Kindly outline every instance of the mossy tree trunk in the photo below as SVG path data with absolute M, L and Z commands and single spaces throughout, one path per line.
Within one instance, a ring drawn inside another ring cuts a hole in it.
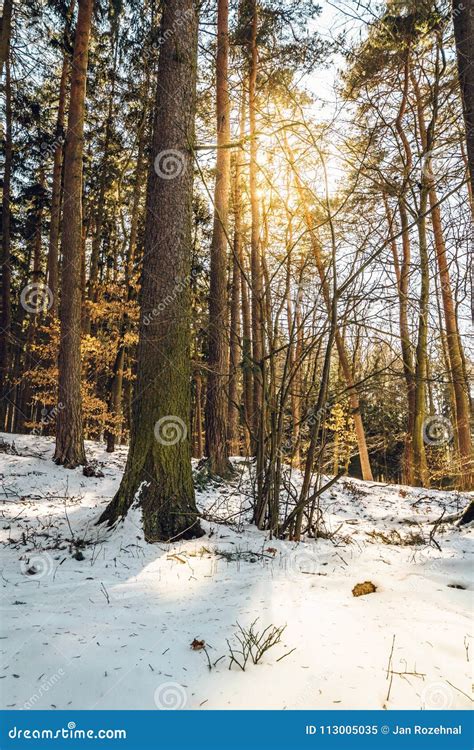
M 195 502 L 190 455 L 190 387 L 191 371 L 190 354 L 191 306 L 190 283 L 192 243 L 192 206 L 193 154 L 198 26 L 197 5 L 194 0 L 166 0 L 163 4 L 154 129 L 148 185 L 141 295 L 141 308 L 136 390 L 134 396 L 131 441 L 128 460 L 119 490 L 99 521 L 112 523 L 125 514 L 136 501 L 142 506 L 145 537 L 149 542 L 202 536 Z

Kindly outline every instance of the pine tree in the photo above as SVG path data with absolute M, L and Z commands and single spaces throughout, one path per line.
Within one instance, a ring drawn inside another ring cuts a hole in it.
M 227 0 L 218 0 L 216 79 L 217 149 L 215 189 L 214 194 L 214 222 L 210 253 L 209 325 L 208 332 L 208 357 L 209 371 L 207 383 L 206 415 L 206 452 L 211 473 L 225 477 L 231 473 L 232 468 L 228 459 L 227 440 L 227 396 L 226 391 L 228 348 L 227 271 L 228 213 L 230 190 L 230 110 L 228 84 L 229 35 L 228 24 L 229 9 Z
M 82 223 L 82 166 L 86 79 L 93 4 L 93 0 L 79 0 L 72 66 L 69 114 L 64 157 L 64 194 L 61 243 L 62 259 L 60 314 L 61 329 L 59 355 L 58 403 L 61 407 L 58 412 L 54 461 L 70 469 L 86 462 L 83 434 L 81 386 L 81 273 Z
M 100 519 L 111 523 L 125 514 L 135 501 L 142 506 L 145 537 L 150 542 L 194 537 L 202 535 L 195 503 L 190 456 L 190 334 L 191 312 L 190 297 L 194 119 L 196 102 L 197 28 L 197 3 L 193 0 L 167 0 L 163 3 L 157 85 L 155 117 L 148 186 L 141 296 L 141 311 L 136 390 L 134 395 L 131 443 L 125 472 L 117 494 Z

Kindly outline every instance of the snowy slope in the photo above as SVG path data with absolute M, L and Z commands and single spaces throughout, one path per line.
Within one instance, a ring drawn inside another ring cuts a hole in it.
M 168 545 L 147 545 L 143 539 L 138 508 L 112 531 L 94 524 L 118 486 L 126 455 L 125 448 L 110 456 L 93 443 L 87 445 L 88 455 L 103 463 L 104 478 L 86 478 L 80 469 L 67 471 L 50 462 L 54 443 L 50 438 L 3 435 L 5 441 L 14 442 L 18 455 L 0 453 L 1 566 L 2 572 L 0 694 L 3 708 L 82 709 L 252 708 L 291 709 L 316 708 L 467 708 L 471 706 L 474 650 L 470 629 L 472 610 L 472 532 L 447 522 L 438 528 L 430 545 L 433 520 L 456 513 L 468 502 L 465 495 L 341 480 L 322 497 L 325 538 L 298 544 L 271 539 L 248 523 L 250 486 L 247 463 L 237 460 L 238 476 L 231 484 L 202 487 L 198 477 L 198 504 L 209 520 L 202 522 L 209 535 L 198 540 Z M 258 617 L 257 628 L 286 625 L 281 642 L 269 651 L 260 664 L 229 670 L 227 639 L 235 646 L 236 621 L 246 627 Z M 351 592 L 355 584 L 368 580 L 376 584 L 376 593 L 355 598 Z M 204 640 L 211 663 L 226 655 L 210 671 L 206 651 L 191 649 L 192 639 Z M 291 480 L 297 487 L 300 476 L 294 472 Z

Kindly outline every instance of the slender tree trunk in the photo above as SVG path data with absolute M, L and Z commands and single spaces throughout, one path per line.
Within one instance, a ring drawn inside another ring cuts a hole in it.
M 249 178 L 251 213 L 251 290 L 252 330 L 253 382 L 252 420 L 252 427 L 255 446 L 263 440 L 262 410 L 263 404 L 263 382 L 261 369 L 263 364 L 263 293 L 260 239 L 260 215 L 257 188 L 257 174 L 258 170 L 257 159 L 256 112 L 256 89 L 258 66 L 257 32 L 258 28 L 258 13 L 256 0 L 249 0 L 250 41 L 249 99 L 250 163 Z
M 410 76 L 411 72 L 411 50 L 409 46 L 405 53 L 403 72 L 403 85 L 401 101 L 395 124 L 396 130 L 402 144 L 404 157 L 403 172 L 403 182 L 398 199 L 398 208 L 401 222 L 403 255 L 400 270 L 400 279 L 398 287 L 400 316 L 400 330 L 403 364 L 407 390 L 408 414 L 404 456 L 404 464 L 407 481 L 411 484 L 414 478 L 414 454 L 413 437 L 415 429 L 416 407 L 416 377 L 412 343 L 410 337 L 408 315 L 408 297 L 411 255 L 411 249 L 408 218 L 405 200 L 413 167 L 413 157 L 410 143 L 406 134 L 403 120 L 407 109 Z M 418 454 L 417 461 L 422 473 L 426 471 L 426 464 L 424 444 L 417 446 Z
M 403 481 L 407 484 L 413 484 L 413 459 L 412 438 L 414 421 L 415 405 L 414 378 L 413 351 L 410 336 L 408 317 L 408 290 L 411 256 L 411 251 L 407 212 L 403 201 L 400 197 L 398 207 L 401 221 L 402 235 L 402 258 L 400 264 L 396 240 L 391 239 L 391 247 L 394 263 L 399 303 L 399 317 L 400 339 L 402 354 L 403 370 L 405 379 L 407 395 L 407 410 L 408 414 L 404 452 Z M 393 235 L 393 216 L 389 208 L 387 198 L 384 196 L 389 232 Z
M 228 212 L 230 189 L 230 149 L 224 147 L 230 143 L 230 109 L 228 85 L 228 66 L 229 46 L 228 23 L 228 0 L 218 0 L 216 77 L 217 97 L 217 143 L 216 176 L 214 196 L 214 222 L 210 253 L 210 279 L 208 345 L 208 361 L 209 369 L 207 383 L 206 414 L 206 452 L 211 473 L 222 476 L 228 476 L 232 469 L 228 458 L 227 441 L 227 412 L 228 402 L 226 388 L 228 352 L 227 337 L 227 243 Z
M 197 369 L 194 378 L 195 385 L 194 402 L 194 413 L 193 417 L 194 421 L 194 431 L 193 454 L 195 458 L 201 459 L 204 454 L 204 442 L 202 424 L 203 420 L 202 415 L 202 375 L 199 369 Z
M 57 317 L 58 305 L 58 257 L 61 210 L 61 191 L 65 113 L 67 89 L 71 59 L 66 47 L 69 37 L 71 19 L 74 11 L 75 0 L 70 0 L 64 34 L 64 46 L 62 66 L 59 89 L 59 102 L 56 122 L 53 161 L 52 188 L 50 226 L 47 268 L 47 283 L 51 292 L 52 303 L 50 310 L 50 316 Z
M 86 462 L 83 435 L 81 387 L 81 256 L 82 234 L 82 169 L 84 114 L 87 69 L 93 0 L 79 0 L 79 8 L 73 53 L 70 101 L 64 160 L 64 193 L 66 197 L 63 208 L 62 229 L 62 263 L 60 315 L 59 376 L 58 402 L 62 405 L 57 415 L 55 462 L 71 469 Z
M 144 252 L 146 259 L 142 271 L 141 304 L 137 375 L 130 449 L 124 475 L 117 494 L 100 519 L 111 523 L 125 514 L 133 503 L 141 503 L 145 536 L 148 542 L 202 536 L 195 503 L 190 451 L 190 367 L 191 298 L 190 287 L 192 244 L 192 204 L 194 123 L 196 102 L 197 30 L 197 3 L 193 0 L 165 0 L 163 4 L 162 33 L 157 81 L 155 118 L 148 186 Z
M 249 298 L 249 290 L 247 278 L 245 271 L 246 267 L 243 250 L 240 263 L 241 267 L 241 302 L 242 324 L 242 365 L 243 399 L 243 417 L 244 429 L 245 455 L 250 455 L 252 444 L 253 387 L 252 343 L 251 338 L 251 312 Z
M 234 230 L 232 264 L 231 298 L 230 313 L 230 342 L 229 375 L 228 410 L 227 416 L 228 424 L 227 438 L 230 455 L 239 455 L 239 404 L 238 404 L 240 347 L 241 334 L 240 327 L 240 294 L 241 272 L 240 266 L 242 253 L 242 237 L 240 195 L 240 167 L 238 163 L 240 157 L 238 153 L 235 160 L 234 197 Z
M 473 481 L 472 446 L 470 427 L 470 407 L 468 391 L 468 385 L 465 380 L 462 347 L 457 320 L 449 272 L 440 208 L 432 174 L 432 159 L 428 157 L 424 166 L 424 171 L 426 176 L 430 209 L 430 216 L 433 229 L 434 241 L 441 288 L 441 296 L 443 305 L 450 370 L 455 400 L 454 409 L 456 422 L 457 444 L 460 456 L 461 467 L 461 484 L 464 489 L 471 489 Z M 412 75 L 412 81 L 415 93 L 420 133 L 422 144 L 425 151 L 429 150 L 428 136 L 423 107 L 421 93 L 416 79 Z
M 12 118 L 10 61 L 7 53 L 6 64 L 5 97 L 5 117 L 6 123 L 4 141 L 4 168 L 2 202 L 2 218 L 1 222 L 2 234 L 2 295 L 0 345 L 0 429 L 4 430 L 7 407 L 8 379 L 10 366 L 11 342 L 11 273 L 10 266 L 11 244 L 10 228 L 11 216 L 10 196 L 11 188 L 12 154 Z
M 100 169 L 99 192 L 95 215 L 94 230 L 91 249 L 90 270 L 88 285 L 88 303 L 86 303 L 85 332 L 90 334 L 91 326 L 91 304 L 96 303 L 98 298 L 99 264 L 100 252 L 103 236 L 106 202 L 106 191 L 109 180 L 109 154 L 112 131 L 112 123 L 117 71 L 118 47 L 117 32 L 112 31 L 112 67 L 110 72 L 112 79 L 111 91 L 108 97 L 108 106 L 105 124 L 104 149 Z
M 412 442 L 413 447 L 414 481 L 415 486 L 428 486 L 429 480 L 424 441 L 424 429 L 426 414 L 427 347 L 428 325 L 429 285 L 429 261 L 426 231 L 426 220 L 425 216 L 428 204 L 427 186 L 422 185 L 420 193 L 420 201 L 418 221 L 418 229 L 421 279 L 419 305 L 418 338 L 416 353 L 415 372 L 414 418 Z
M 474 194 L 474 0 L 452 0 L 452 9 L 455 37 L 459 78 L 463 107 L 471 187 L 471 193 Z
M 115 423 L 112 429 L 106 432 L 107 452 L 114 453 L 117 436 L 121 433 L 122 419 L 122 394 L 124 366 L 126 351 L 125 341 L 130 328 L 128 315 L 125 311 L 121 319 L 119 341 L 114 366 L 112 381 L 110 391 L 109 410 Z M 127 291 L 127 302 L 131 301 L 134 295 L 134 288 L 132 284 L 132 277 L 136 251 L 139 213 L 142 183 L 144 174 L 145 162 L 143 154 L 144 150 L 144 136 L 145 114 L 139 135 L 136 172 L 134 185 L 130 227 L 130 231 L 125 272 L 125 284 Z
M 4 0 L 2 15 L 0 21 L 0 78 L 3 77 L 3 67 L 8 58 L 9 54 L 11 31 L 11 20 L 12 16 L 13 0 Z
M 240 303 L 242 296 L 242 287 L 245 283 L 244 270 L 243 236 L 242 217 L 243 212 L 242 197 L 242 156 L 238 150 L 234 157 L 233 196 L 234 229 L 232 267 L 231 311 L 230 332 L 230 364 L 228 414 L 228 442 L 231 455 L 237 455 L 240 451 L 239 426 L 240 421 L 239 394 L 239 373 L 242 368 L 243 391 L 242 396 L 244 437 L 246 445 L 249 444 L 249 437 L 244 392 L 250 371 L 240 367 L 240 361 L 244 359 L 244 344 L 242 336 L 240 312 L 244 303 L 242 298 L 242 307 Z M 246 91 L 243 83 L 241 93 L 242 97 L 240 111 L 239 135 L 240 141 L 244 139 L 245 127 Z M 250 341 L 246 342 L 247 355 L 250 360 Z M 251 399 L 251 382 L 248 386 Z M 250 329 L 246 332 L 250 337 Z

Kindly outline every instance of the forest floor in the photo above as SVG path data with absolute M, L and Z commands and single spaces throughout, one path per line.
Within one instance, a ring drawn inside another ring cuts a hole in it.
M 126 456 L 124 447 L 110 456 L 97 444 L 87 443 L 88 456 L 98 461 L 104 477 L 85 477 L 81 468 L 70 472 L 51 463 L 54 442 L 51 438 L 3 435 L 4 440 L 15 446 L 0 454 L 2 573 L 0 694 L 3 708 L 67 709 L 240 708 L 292 709 L 469 708 L 472 704 L 474 647 L 469 630 L 472 613 L 472 529 L 437 520 L 459 513 L 468 500 L 459 494 L 341 479 L 321 497 L 323 538 L 299 544 L 271 539 L 249 523 L 251 488 L 248 463 L 237 458 L 234 481 L 218 484 L 196 477 L 198 505 L 208 519 L 202 523 L 208 535 L 195 541 L 150 545 L 144 542 L 138 508 L 113 530 L 94 524 L 117 488 Z M 264 655 L 261 663 L 229 668 L 229 646 L 236 648 L 237 623 L 247 628 L 257 617 L 256 630 L 287 625 L 279 642 Z M 352 596 L 354 585 L 371 581 L 377 591 L 363 596 Z M 297 487 L 300 477 L 294 471 L 290 481 Z

